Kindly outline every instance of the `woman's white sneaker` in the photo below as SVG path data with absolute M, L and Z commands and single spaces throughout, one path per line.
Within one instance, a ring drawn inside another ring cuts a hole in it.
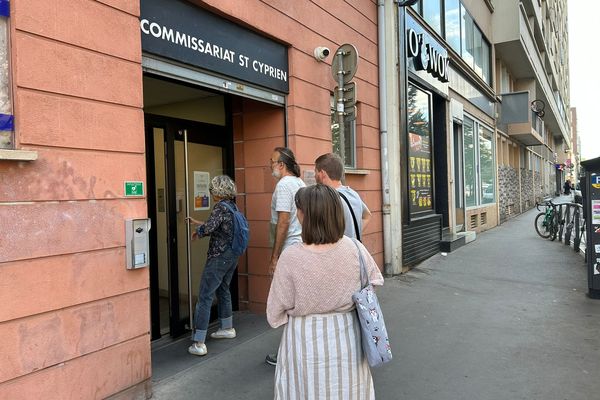
M 234 328 L 231 328 L 227 329 L 219 329 L 218 331 L 211 333 L 210 337 L 214 339 L 232 339 L 236 337 L 236 332 Z
M 205 344 L 203 343 L 199 344 L 195 342 L 188 349 L 189 353 L 194 355 L 203 356 L 207 354 L 207 349 Z

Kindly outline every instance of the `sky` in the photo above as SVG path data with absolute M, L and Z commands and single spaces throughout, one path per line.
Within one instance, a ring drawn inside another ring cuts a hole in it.
M 581 139 L 581 146 L 580 153 L 583 159 L 588 159 L 600 157 L 600 31 L 600 0 L 568 0 L 569 57 L 570 79 L 570 106 L 577 108 L 577 129 Z

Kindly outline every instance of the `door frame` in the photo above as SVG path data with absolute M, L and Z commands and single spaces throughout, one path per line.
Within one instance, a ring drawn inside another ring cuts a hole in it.
M 175 173 L 174 144 L 176 140 L 184 140 L 178 138 L 178 133 L 184 129 L 188 129 L 188 142 L 217 146 L 223 148 L 223 169 L 229 176 L 234 177 L 233 129 L 231 107 L 231 96 L 225 96 L 225 105 L 226 125 L 217 125 L 146 113 L 144 114 L 146 149 L 148 218 L 157 219 L 155 198 L 156 186 L 154 171 L 155 166 L 153 128 L 160 128 L 164 130 L 165 149 L 166 209 L 168 213 L 167 224 L 167 233 L 169 244 L 167 249 L 169 269 L 169 316 L 170 336 L 175 337 L 185 334 L 188 318 L 182 319 L 179 301 L 180 296 L 177 243 Z M 150 292 L 151 314 L 151 336 L 153 340 L 161 337 L 160 326 L 159 283 L 159 277 L 157 261 L 157 230 L 150 230 L 151 247 L 150 252 Z M 232 298 L 234 309 L 238 310 L 238 281 L 236 273 L 231 285 Z M 208 135 L 202 132 L 210 132 Z

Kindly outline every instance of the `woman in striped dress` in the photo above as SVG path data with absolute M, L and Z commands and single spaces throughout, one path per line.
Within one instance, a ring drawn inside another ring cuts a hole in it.
M 302 242 L 288 247 L 280 256 L 273 279 L 267 303 L 267 319 L 273 328 L 285 325 L 279 349 L 279 356 L 275 374 L 275 399 L 297 400 L 314 399 L 375 399 L 372 377 L 362 350 L 359 324 L 351 295 L 360 288 L 360 267 L 357 247 L 351 238 L 344 236 L 344 211 L 337 191 L 327 186 L 319 184 L 298 190 L 295 198 L 299 219 L 302 225 Z M 364 246 L 357 243 L 366 263 L 372 285 L 383 285 L 383 278 L 374 260 Z

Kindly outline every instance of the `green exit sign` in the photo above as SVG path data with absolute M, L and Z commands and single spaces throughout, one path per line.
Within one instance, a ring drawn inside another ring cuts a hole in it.
M 125 181 L 124 184 L 124 189 L 125 197 L 131 197 L 144 196 L 143 183 L 144 182 L 130 181 Z

